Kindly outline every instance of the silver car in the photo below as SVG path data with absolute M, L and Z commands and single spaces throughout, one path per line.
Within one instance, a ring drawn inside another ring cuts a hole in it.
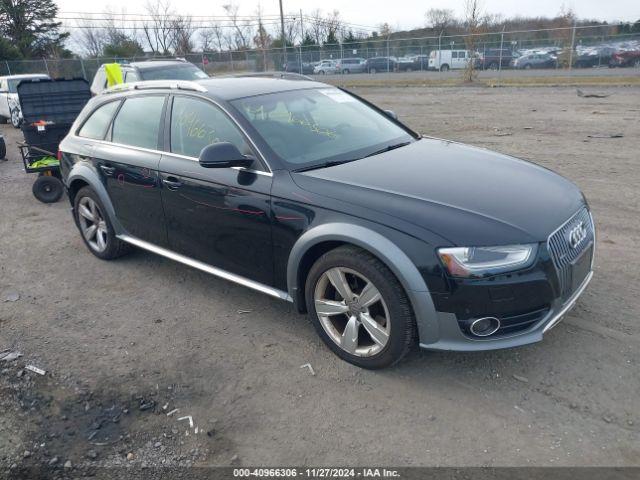
M 327 74 L 335 74 L 339 72 L 336 60 L 322 60 L 314 69 L 314 74 L 318 74 L 322 75 Z
M 362 73 L 366 72 L 366 60 L 363 58 L 345 58 L 338 61 L 337 66 L 337 71 L 344 74 L 357 73 Z

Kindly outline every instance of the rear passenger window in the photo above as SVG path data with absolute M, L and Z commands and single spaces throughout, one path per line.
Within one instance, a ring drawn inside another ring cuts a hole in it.
M 452 58 L 457 59 L 458 57 L 458 52 L 452 52 Z
M 79 136 L 87 138 L 100 140 L 104 139 L 107 129 L 116 110 L 120 102 L 118 101 L 112 101 L 101 106 L 94 111 L 86 121 L 78 133 Z
M 112 137 L 112 142 L 128 145 L 150 149 L 158 150 L 158 139 L 161 115 L 165 99 L 165 96 L 146 96 L 126 99 L 122 107 L 118 113 L 114 121 Z
M 225 113 L 210 103 L 200 100 L 176 96 L 173 102 L 171 122 L 171 152 L 191 157 L 199 157 L 201 150 L 208 145 L 219 142 L 229 142 L 235 145 L 242 154 L 250 154 L 251 152 L 242 135 L 234 124 Z

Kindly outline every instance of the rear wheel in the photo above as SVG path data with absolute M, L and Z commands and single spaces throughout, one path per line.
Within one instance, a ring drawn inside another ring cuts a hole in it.
M 32 191 L 33 195 L 40 201 L 44 203 L 55 203 L 61 198 L 64 192 L 61 180 L 54 176 L 48 175 L 40 175 L 33 184 Z M 4 157 L 2 156 L 0 151 L 0 158 Z
M 130 245 L 116 238 L 113 227 L 107 215 L 104 207 L 98 196 L 91 187 L 86 186 L 80 189 L 76 195 L 74 203 L 74 210 L 76 218 L 76 222 L 80 230 L 84 242 L 92 253 L 99 258 L 107 260 L 113 259 L 128 253 L 131 249 Z
M 11 123 L 14 128 L 19 128 L 21 123 L 20 114 L 19 109 L 15 108 L 11 110 L 10 115 L 11 115 L 10 119 Z
M 364 250 L 349 245 L 331 251 L 319 258 L 310 270 L 305 287 L 306 301 L 311 320 L 319 335 L 331 350 L 341 358 L 362 368 L 375 369 L 387 367 L 401 360 L 412 347 L 415 336 L 415 322 L 408 298 L 402 287 L 391 271 L 384 264 Z

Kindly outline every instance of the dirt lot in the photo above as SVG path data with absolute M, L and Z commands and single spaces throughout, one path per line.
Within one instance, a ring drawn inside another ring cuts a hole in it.
M 99 261 L 86 250 L 72 222 L 66 200 L 47 207 L 30 194 L 34 177 L 22 172 L 14 143 L 20 136 L 9 125 L 0 127 L 9 142 L 9 162 L 0 162 L 0 348 L 23 353 L 16 361 L 0 361 L 0 468 L 18 470 L 27 465 L 139 465 L 388 465 L 640 465 L 640 357 L 639 190 L 640 88 L 599 89 L 610 96 L 603 99 L 581 98 L 570 88 L 360 88 L 356 92 L 397 114 L 422 133 L 458 140 L 527 158 L 569 177 L 583 189 L 595 214 L 599 240 L 594 280 L 572 313 L 539 344 L 514 350 L 470 354 L 415 351 L 399 366 L 380 372 L 363 371 L 342 362 L 320 343 L 310 324 L 287 304 L 142 251 L 113 262 Z M 45 377 L 22 369 L 27 363 L 47 370 Z M 605 134 L 623 134 L 623 138 L 590 138 Z M 315 376 L 300 365 L 311 363 Z

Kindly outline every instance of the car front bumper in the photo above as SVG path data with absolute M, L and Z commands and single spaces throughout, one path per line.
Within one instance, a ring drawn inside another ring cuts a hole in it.
M 564 303 L 558 298 L 554 303 L 546 315 L 532 327 L 523 332 L 519 332 L 515 334 L 493 338 L 471 338 L 465 335 L 460 328 L 456 315 L 448 312 L 437 312 L 438 318 L 439 339 L 430 343 L 420 342 L 420 347 L 430 350 L 473 351 L 491 350 L 516 347 L 538 342 L 543 339 L 543 335 L 559 323 L 564 317 L 575 305 L 578 299 L 586 289 L 593 276 L 593 270 L 590 270 L 582 283 Z

